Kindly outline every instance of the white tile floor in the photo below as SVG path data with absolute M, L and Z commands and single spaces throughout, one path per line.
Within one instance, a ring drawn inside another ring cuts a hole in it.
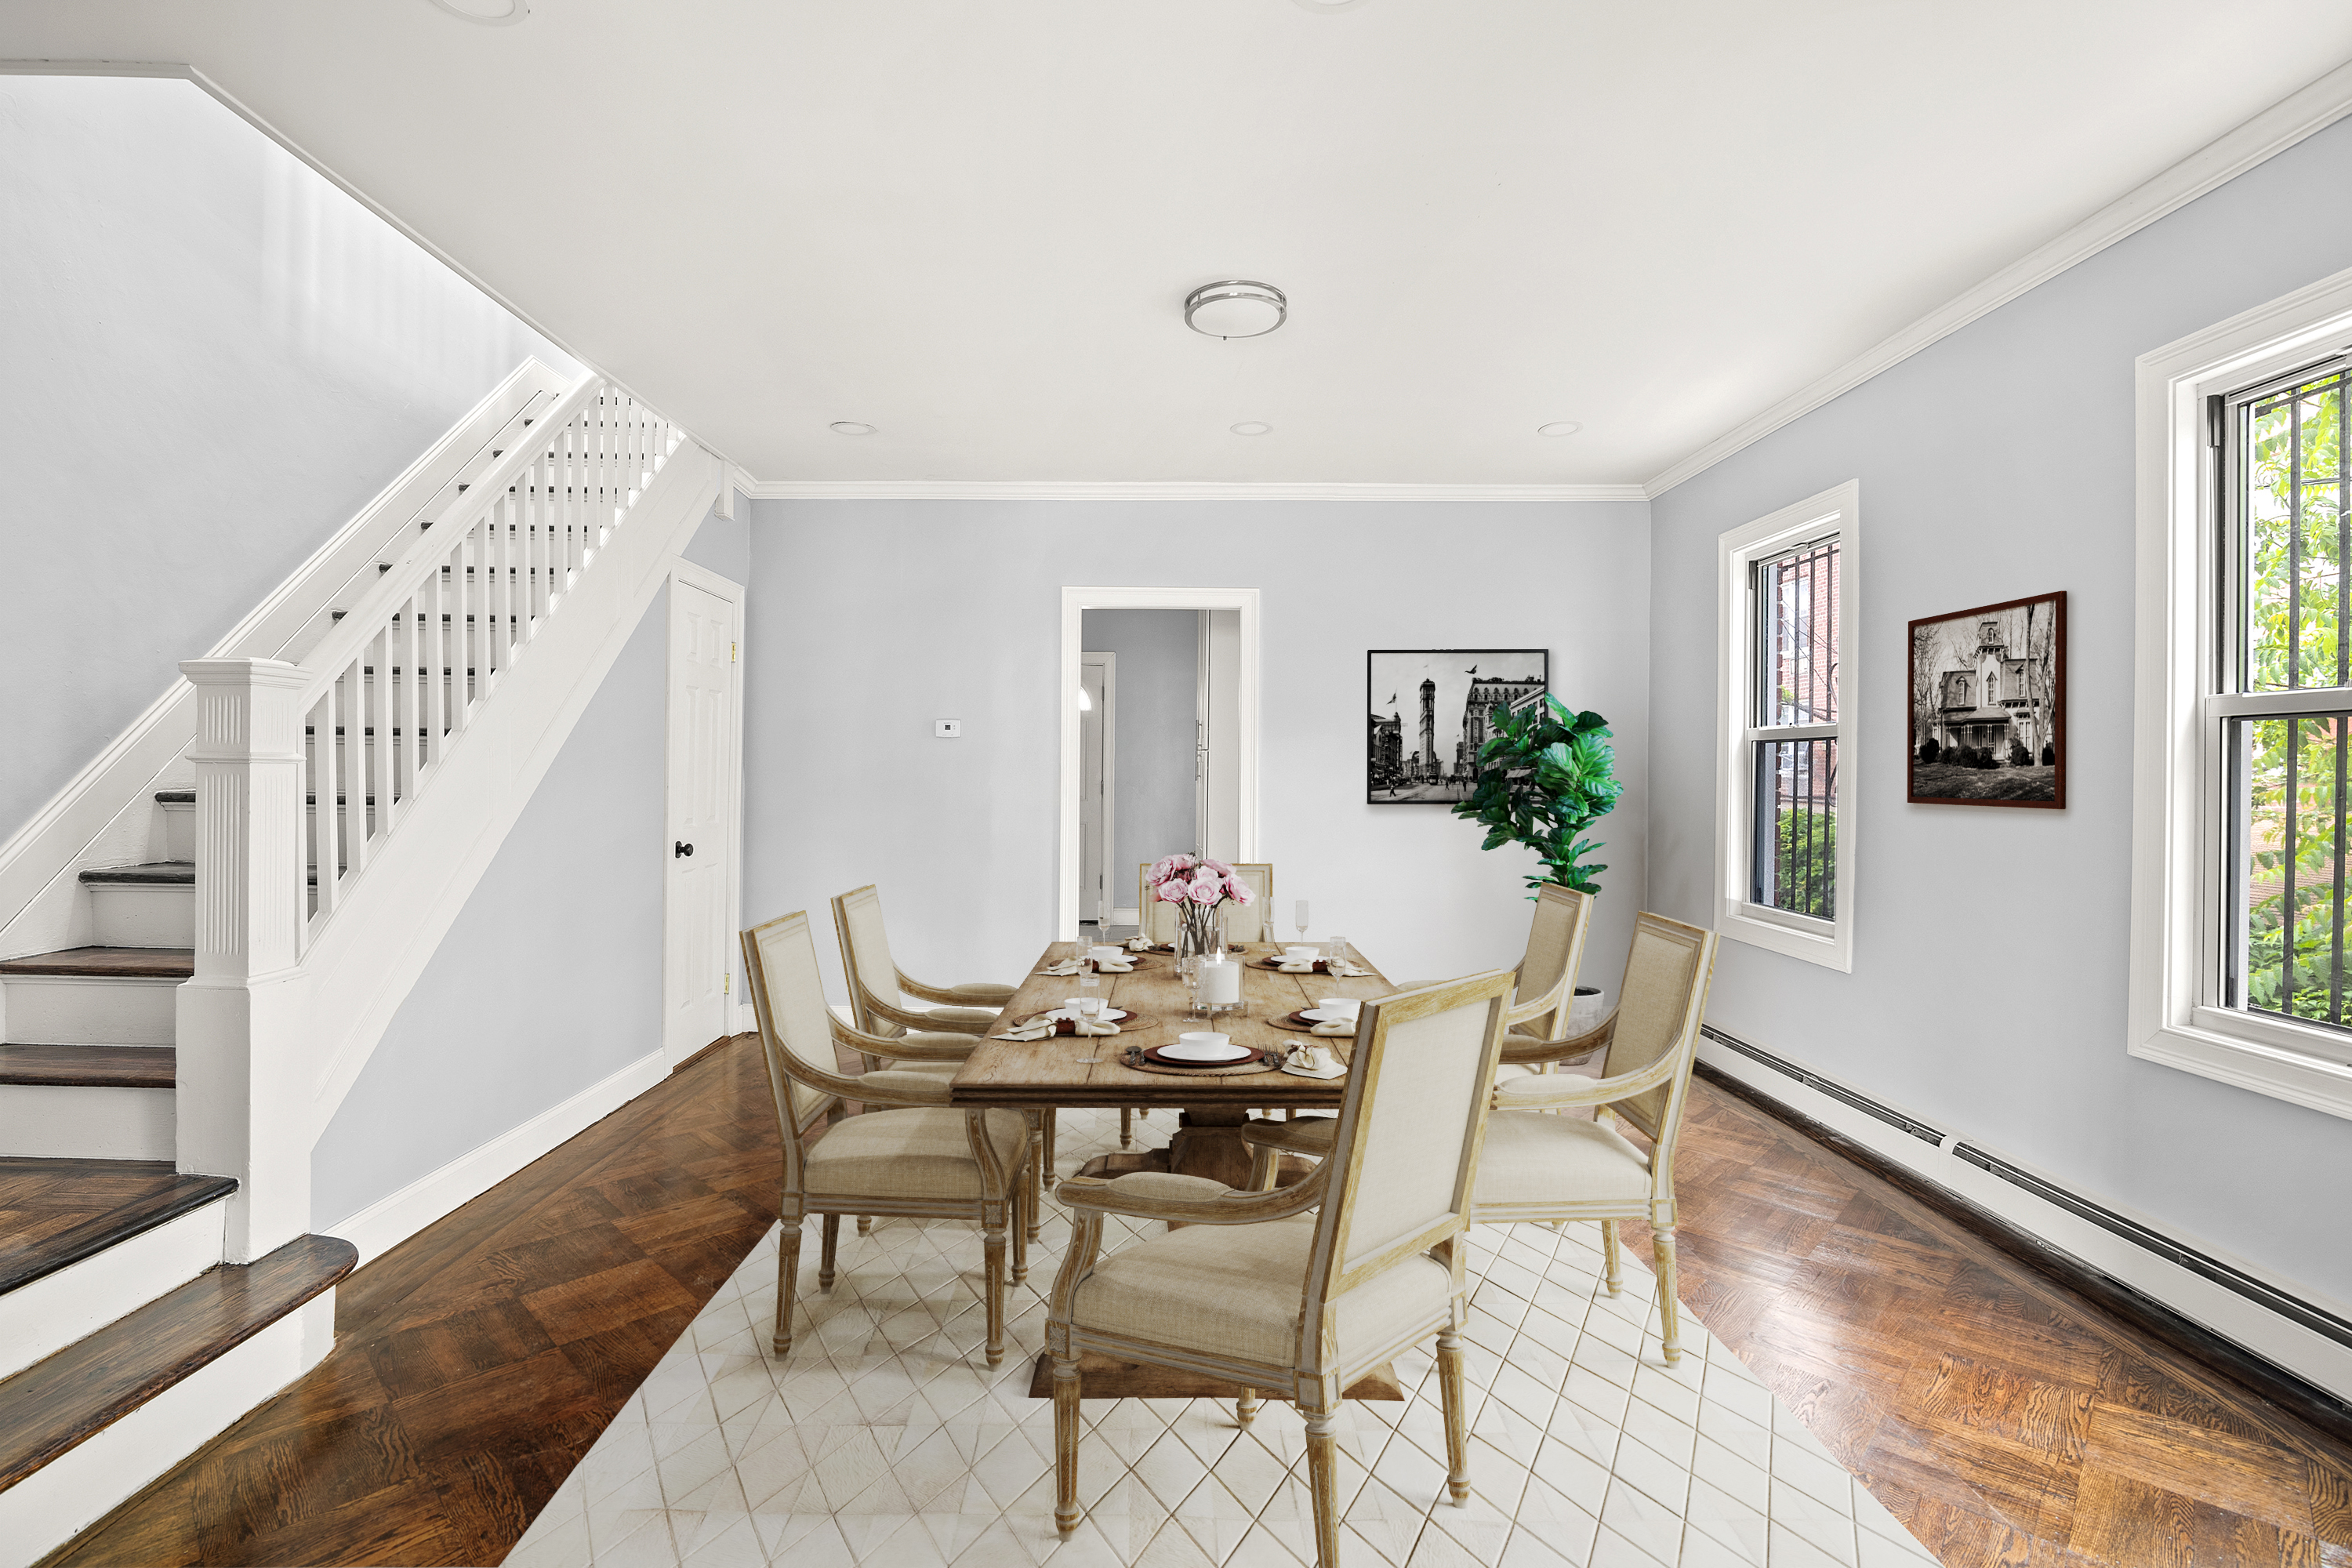
M 816 1221 L 803 1249 L 802 1315 L 793 1352 L 780 1362 L 766 1348 L 774 1303 L 775 1235 L 764 1239 L 648 1378 L 507 1558 L 508 1568 L 760 1568 L 875 1564 L 884 1568 L 1296 1568 L 1314 1556 L 1300 1420 L 1287 1405 L 1267 1401 L 1246 1434 L 1223 1402 L 1088 1400 L 1080 1481 L 1088 1518 L 1067 1541 L 1053 1530 L 1051 1401 L 1026 1396 L 1066 1224 L 1050 1203 L 1028 1284 L 1010 1293 L 1008 1355 L 993 1373 L 983 1364 L 979 1236 L 968 1226 L 883 1221 L 864 1239 L 845 1221 L 835 1289 L 816 1293 Z M 1683 1363 L 1669 1372 L 1659 1354 L 1650 1276 L 1629 1258 L 1622 1297 L 1601 1290 L 1598 1226 L 1480 1227 L 1470 1327 L 1473 1503 L 1444 1505 L 1444 1426 L 1427 1349 L 1398 1362 L 1409 1401 L 1349 1403 L 1343 1428 L 1344 1555 L 1349 1568 L 1554 1568 L 1559 1564 L 1885 1568 L 1934 1562 L 1738 1361 L 1685 1312 Z M 1064 1112 L 1057 1161 L 1064 1172 L 1117 1142 L 1116 1112 Z M 1139 1124 L 1142 1142 L 1165 1139 L 1165 1114 Z M 1144 1233 L 1110 1222 L 1107 1246 Z

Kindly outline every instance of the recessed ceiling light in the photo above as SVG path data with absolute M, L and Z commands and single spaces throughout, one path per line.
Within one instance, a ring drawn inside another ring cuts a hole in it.
M 1559 437 L 1573 435 L 1582 428 L 1580 423 L 1572 421 L 1560 421 L 1543 425 L 1538 427 L 1537 434 L 1549 437 Z
M 844 420 L 831 423 L 828 428 L 836 434 L 847 437 L 861 437 L 875 434 L 876 426 L 866 423 Z
M 529 0 L 433 0 L 433 4 L 448 14 L 471 22 L 492 26 L 512 25 L 524 19 L 529 14 Z
M 1366 4 L 1368 0 L 1294 0 L 1303 9 L 1316 13 L 1335 13 L 1353 9 Z
M 1222 339 L 1255 337 L 1273 331 L 1286 320 L 1286 298 L 1280 289 L 1260 282 L 1232 279 L 1204 285 L 1193 290 L 1184 300 L 1184 320 L 1193 331 Z
M 1262 436 L 1270 432 L 1272 426 L 1267 423 L 1257 421 L 1244 421 L 1229 427 L 1232 433 L 1246 437 Z

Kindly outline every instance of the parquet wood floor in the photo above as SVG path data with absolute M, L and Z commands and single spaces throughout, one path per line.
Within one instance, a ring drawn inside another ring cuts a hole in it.
M 2107 1315 L 1784 1123 L 1701 1081 L 1679 1158 L 1684 1300 L 1930 1548 L 1957 1568 L 2252 1563 L 2352 1568 L 2352 1452 Z M 319 1369 L 95 1528 L 56 1561 L 76 1564 L 497 1563 L 650 1368 L 772 1223 L 778 1158 L 772 1110 L 755 1040 L 747 1036 L 705 1057 L 516 1177 L 352 1276 L 340 1291 L 338 1348 Z M 1628 1242 L 1646 1256 L 1648 1237 L 1628 1226 Z
M 338 1291 L 338 1345 L 319 1368 L 95 1526 L 53 1562 L 78 1564 L 496 1564 L 652 1367 L 772 1224 L 780 1162 L 774 1112 L 755 1036 L 711 1052 L 495 1189 L 352 1275 Z
M 1676 1163 L 1682 1300 L 1948 1568 L 2278 1564 L 2304 1568 L 2352 1564 L 2352 1451 L 2252 1394 L 2140 1333 L 1763 1110 L 1697 1080 Z M 1646 1227 L 1628 1225 L 1627 1242 L 1648 1259 Z

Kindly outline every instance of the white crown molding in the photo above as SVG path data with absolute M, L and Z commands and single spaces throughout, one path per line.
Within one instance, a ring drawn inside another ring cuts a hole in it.
M 747 493 L 754 500 L 1089 500 L 1095 501 L 1286 500 L 1495 500 L 1533 502 L 1602 500 L 1644 500 L 1645 492 L 1640 484 L 1526 484 L 1326 482 L 848 480 L 768 480 L 748 487 Z
M 2065 231 L 2054 239 L 1884 340 L 1871 349 L 1711 441 L 1655 476 L 1640 489 L 1652 500 L 2048 280 L 2352 113 L 2352 62 L 2347 62 L 2254 116 Z

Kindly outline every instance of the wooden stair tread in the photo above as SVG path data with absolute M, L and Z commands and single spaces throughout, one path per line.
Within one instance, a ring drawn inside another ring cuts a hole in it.
M 191 861 L 165 861 L 121 867 L 87 869 L 79 873 L 79 880 L 85 885 L 155 886 L 193 886 L 195 880 L 195 866 Z
M 0 1490 L 14 1485 L 332 1287 L 357 1264 L 356 1249 L 340 1238 L 305 1235 L 249 1265 L 217 1267 L 0 1383 Z
M 194 972 L 193 949 L 87 946 L 38 954 L 0 962 L 0 975 L 68 976 L 100 978 L 192 978 Z
M 0 1156 L 0 1294 L 16 1289 L 231 1194 L 238 1184 L 231 1177 L 180 1174 L 170 1162 L 117 1161 Z
M 171 1047 L 93 1045 L 0 1044 L 0 1085 L 166 1089 L 175 1087 L 175 1049 Z

